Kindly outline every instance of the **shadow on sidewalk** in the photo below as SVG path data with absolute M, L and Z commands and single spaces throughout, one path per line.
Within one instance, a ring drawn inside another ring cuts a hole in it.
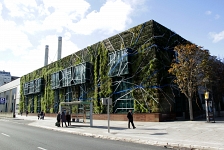
M 218 117 L 215 117 L 215 123 L 224 123 L 224 117 L 222 116 Z M 193 121 L 204 122 L 202 121 L 207 122 L 205 117 L 197 119 L 196 119 Z M 213 122 L 212 120 L 211 124 Z
M 78 125 L 77 123 L 76 125 L 72 125 L 67 127 L 68 128 L 72 128 L 85 127 L 91 128 L 95 129 L 93 128 L 100 129 L 108 129 L 108 127 L 106 126 L 92 126 L 92 127 L 89 125 L 80 124 Z M 110 129 L 121 130 L 125 130 L 128 128 L 120 127 L 110 127 Z

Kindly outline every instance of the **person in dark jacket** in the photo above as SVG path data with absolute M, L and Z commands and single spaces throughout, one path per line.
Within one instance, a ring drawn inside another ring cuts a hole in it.
M 40 119 L 43 119 L 44 121 L 44 117 L 45 115 L 43 109 L 40 113 Z
M 65 123 L 66 128 L 67 127 L 66 120 L 66 116 L 64 111 L 62 111 L 61 118 L 62 123 L 62 127 L 63 127 L 63 123 Z
M 71 116 L 68 111 L 66 114 L 66 120 L 68 124 L 68 126 L 71 125 Z
M 128 123 L 128 127 L 130 130 L 130 122 L 132 125 L 133 129 L 135 129 L 136 128 L 133 122 L 133 117 L 132 110 L 129 110 L 128 115 L 127 113 Z
M 61 115 L 60 110 L 57 115 L 57 121 L 59 125 L 58 127 L 60 127 L 61 117 Z
M 28 114 L 28 110 L 26 110 L 26 118 Z
M 40 118 L 40 113 L 38 113 L 38 116 L 37 114 L 38 117 L 38 121 Z

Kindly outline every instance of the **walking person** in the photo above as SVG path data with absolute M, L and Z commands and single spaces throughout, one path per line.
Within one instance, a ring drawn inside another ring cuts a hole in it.
M 26 110 L 26 118 L 28 114 L 28 110 Z
M 40 112 L 40 119 L 41 119 L 45 120 L 44 119 L 45 114 L 43 110 Z
M 61 115 L 60 110 L 57 115 L 57 122 L 56 126 L 60 127 L 61 117 Z
M 129 110 L 128 115 L 127 113 L 128 123 L 128 127 L 130 130 L 130 122 L 132 125 L 133 129 L 135 129 L 136 128 L 133 122 L 133 117 L 132 110 Z
M 40 118 L 40 113 L 38 113 L 38 116 L 37 114 L 38 117 L 38 121 Z
M 67 127 L 66 120 L 66 116 L 64 111 L 62 111 L 61 118 L 62 123 L 62 127 L 63 127 L 63 123 L 65 123 L 66 128 Z
M 68 126 L 71 125 L 71 116 L 68 111 L 66 114 L 66 120 L 68 124 Z

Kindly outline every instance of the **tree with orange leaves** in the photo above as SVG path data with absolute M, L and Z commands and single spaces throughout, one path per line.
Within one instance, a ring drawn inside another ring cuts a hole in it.
M 193 114 L 192 101 L 194 93 L 196 92 L 199 86 L 204 86 L 206 80 L 207 83 L 209 76 L 208 77 L 209 68 L 208 61 L 210 56 L 208 50 L 205 50 L 201 47 L 194 44 L 187 44 L 185 45 L 180 45 L 176 46 L 174 50 L 178 53 L 177 54 L 176 61 L 171 64 L 171 68 L 167 71 L 175 76 L 174 83 L 176 83 L 178 86 L 181 92 L 182 93 L 187 97 L 189 105 L 190 120 L 193 120 Z

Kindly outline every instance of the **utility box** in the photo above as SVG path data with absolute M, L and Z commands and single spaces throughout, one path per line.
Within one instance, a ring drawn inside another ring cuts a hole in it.
M 108 105 L 108 101 L 110 106 L 111 104 L 112 106 L 112 98 L 101 98 L 102 104 L 104 105 Z

